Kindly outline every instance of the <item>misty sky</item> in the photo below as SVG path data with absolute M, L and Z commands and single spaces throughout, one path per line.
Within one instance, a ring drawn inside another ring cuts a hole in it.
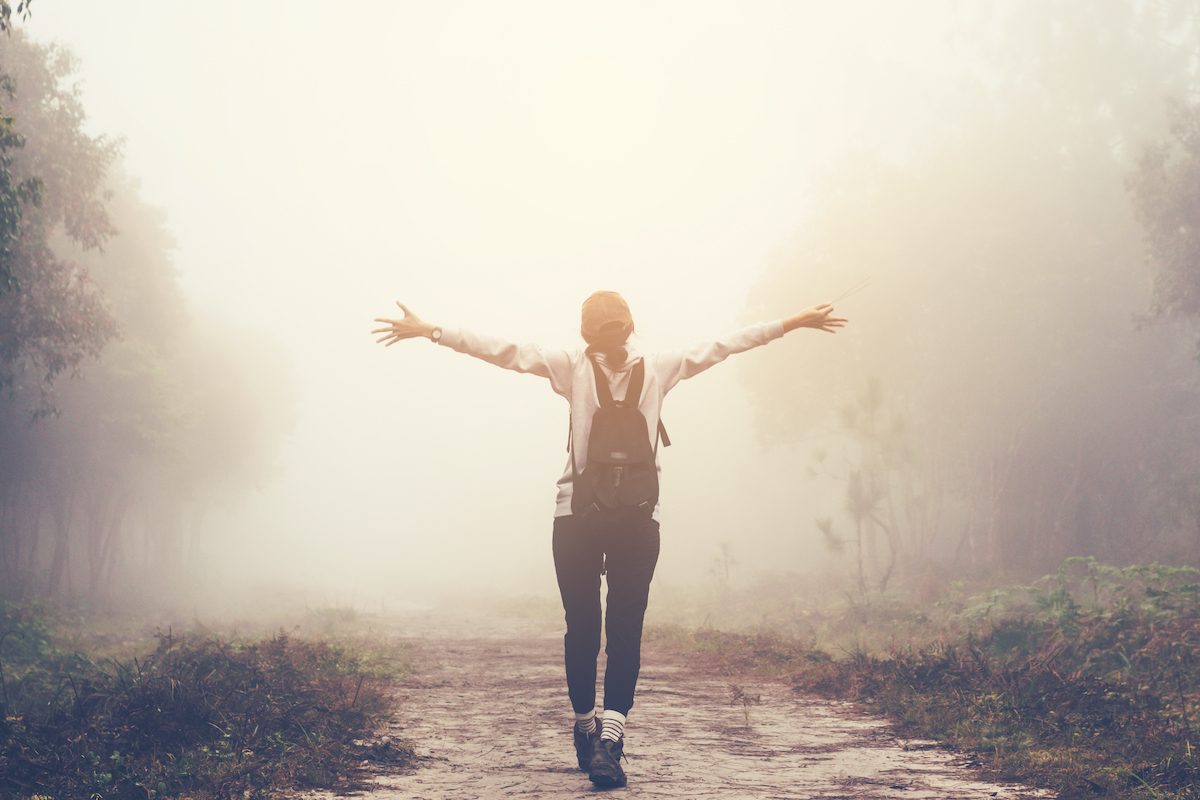
M 565 459 L 566 406 L 541 379 L 512 374 L 419 340 L 382 348 L 369 333 L 375 315 L 395 316 L 397 297 L 429 320 L 547 344 L 576 344 L 579 302 L 595 288 L 617 289 L 630 300 L 644 350 L 700 340 L 748 322 L 742 302 L 757 276 L 786 250 L 820 200 L 811 187 L 846 154 L 918 141 L 969 60 L 948 35 L 949 2 L 835 8 L 826 3 L 381 3 L 348 5 L 288 2 L 126 3 L 39 0 L 26 30 L 37 40 L 62 42 L 78 55 L 90 130 L 124 138 L 125 168 L 141 181 L 146 200 L 165 208 L 178 243 L 176 263 L 196 314 L 224 318 L 286 347 L 298 376 L 298 422 L 273 475 L 241 505 L 212 516 L 202 555 L 223 561 L 235 580 L 307 585 L 315 600 L 341 602 L 414 597 L 449 585 L 554 592 L 550 539 L 555 483 Z M 738 551 L 746 567 L 779 566 L 778 547 L 796 559 L 795 529 L 820 511 L 791 507 L 796 454 L 767 450 L 755 437 L 735 365 L 725 364 L 674 391 L 663 410 L 676 445 L 664 454 L 662 581 L 702 578 L 718 541 L 747 538 L 748 509 L 754 508 L 755 542 Z M 855 348 L 854 305 L 844 306 L 852 327 L 837 338 L 804 331 L 741 358 L 767 359 L 780 370 L 803 369 L 809 348 Z M 776 317 L 831 297 L 871 272 L 777 301 Z M 714 489 L 713 464 L 719 461 L 732 477 Z

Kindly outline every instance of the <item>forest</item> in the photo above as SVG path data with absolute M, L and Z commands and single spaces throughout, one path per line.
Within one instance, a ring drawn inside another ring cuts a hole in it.
M 372 314 L 410 319 L 383 290 L 422 296 L 446 348 L 469 352 L 454 313 L 523 337 L 574 324 L 579 292 L 624 281 L 671 328 L 720 315 L 704 304 L 724 299 L 730 328 L 783 318 L 807 303 L 831 301 L 850 324 L 834 338 L 804 331 L 698 379 L 662 412 L 677 441 L 664 455 L 662 549 L 641 635 L 644 704 L 629 717 L 630 776 L 668 797 L 895 797 L 912 788 L 932 797 L 1200 798 L 1200 162 L 1200 4 L 1192 0 L 938 2 L 908 12 L 869 2 L 846 11 L 714 3 L 597 16 L 538 7 L 367 10 L 332 34 L 279 8 L 255 10 L 241 31 L 224 4 L 197 29 L 225 66 L 162 64 L 163 76 L 211 74 L 212 94 L 163 98 L 162 120 L 113 105 L 118 46 L 94 43 L 130 27 L 130 53 L 198 23 L 171 10 L 112 11 L 101 37 L 80 4 L 0 0 L 0 798 L 266 797 L 357 790 L 383 797 L 575 796 L 562 659 L 563 607 L 555 590 L 545 493 L 566 454 L 562 408 L 536 405 L 522 382 L 484 384 L 484 367 L 413 342 L 366 351 Z M 164 188 L 219 165 L 228 207 L 204 206 L 209 186 Z M 513 697 L 533 734 L 509 742 L 493 732 Z M 61 30 L 113 61 L 95 66 L 54 38 Z M 373 26 L 404 42 L 368 61 Z M 721 270 L 728 252 L 761 252 L 761 263 Z M 491 206 L 495 228 L 472 224 L 471 203 Z M 241 76 L 261 50 L 281 65 Z M 575 144 L 537 138 L 538 126 L 580 137 Z M 259 16 L 287 30 L 259 43 Z M 657 44 L 690 60 L 673 74 Z M 195 191 L 194 209 L 160 202 Z M 203 125 L 172 140 L 177 118 Z M 565 296 L 570 314 L 538 316 Z M 443 246 L 445 262 L 410 264 Z

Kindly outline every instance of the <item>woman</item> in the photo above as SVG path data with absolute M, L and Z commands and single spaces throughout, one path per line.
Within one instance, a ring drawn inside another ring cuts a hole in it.
M 374 330 L 386 347 L 407 338 L 422 337 L 504 368 L 543 376 L 570 405 L 571 430 L 568 462 L 559 480 L 551 546 L 566 619 L 564 646 L 568 692 L 576 720 L 573 731 L 578 764 L 598 787 L 624 786 L 627 780 L 620 764 L 626 718 L 631 708 L 640 665 L 640 641 L 649 588 L 659 554 L 660 532 L 656 482 L 643 510 L 635 507 L 598 508 L 584 514 L 572 500 L 582 490 L 581 467 L 587 464 L 587 446 L 600 396 L 624 401 L 631 386 L 637 394 L 637 409 L 645 421 L 655 472 L 659 471 L 657 448 L 661 431 L 659 412 L 663 398 L 679 381 L 693 376 L 733 355 L 767 343 L 799 327 L 835 333 L 847 320 L 832 316 L 833 305 L 825 302 L 782 320 L 756 324 L 719 339 L 682 350 L 643 355 L 628 341 L 635 328 L 626 301 L 616 292 L 600 291 L 589 296 L 582 305 L 581 333 L 587 349 L 563 350 L 516 344 L 461 328 L 435 326 L 422 320 L 397 301 L 404 315 L 401 319 L 375 318 L 388 326 Z M 598 723 L 596 712 L 596 671 L 601 629 L 600 580 L 603 573 L 608 580 L 603 717 Z M 602 378 L 608 385 L 608 393 L 596 382 Z

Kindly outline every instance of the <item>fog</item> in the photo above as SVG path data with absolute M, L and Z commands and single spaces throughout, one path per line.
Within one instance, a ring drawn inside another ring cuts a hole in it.
M 186 604 L 252 596 L 383 608 L 465 591 L 555 596 L 550 537 L 556 482 L 566 458 L 567 406 L 540 377 L 514 374 L 423 340 L 377 345 L 372 318 L 399 316 L 398 299 L 429 321 L 547 345 L 579 346 L 579 304 L 594 289 L 616 289 L 629 300 L 643 350 L 685 345 L 834 299 L 851 324 L 835 336 L 801 329 L 679 385 L 663 405 L 674 446 L 663 450 L 662 549 L 655 585 L 670 588 L 712 584 L 722 552 L 732 557 L 738 582 L 765 572 L 854 576 L 853 524 L 879 525 L 868 560 L 887 584 L 885 541 L 908 576 L 930 561 L 956 571 L 1031 571 L 1069 554 L 1195 559 L 1184 521 L 1134 514 L 1113 525 L 1152 531 L 1124 550 L 1117 530 L 1093 540 L 1070 533 L 1110 517 L 1095 500 L 1123 482 L 1122 459 L 1157 436 L 1178 441 L 1195 387 L 1192 334 L 1178 324 L 1135 325 L 1152 304 L 1152 276 L 1127 184 L 1143 149 L 1167 135 L 1168 100 L 1195 87 L 1194 15 L 1163 16 L 1139 2 L 1059 6 L 1043 21 L 1037 4 L 889 3 L 386 4 L 81 2 L 39 0 L 24 32 L 75 53 L 87 132 L 121 138 L 121 163 L 144 203 L 163 211 L 184 316 L 254 362 L 270 415 L 252 424 L 280 430 L 192 528 L 178 592 Z M 905 436 L 859 435 L 846 415 L 874 380 Z M 897 501 L 866 514 L 847 509 L 847 482 L 854 473 L 895 486 Z M 995 489 L 997 453 L 1028 488 Z M 1171 399 L 1135 390 L 1118 403 L 1096 401 L 1159 379 Z M 1031 557 L 1014 530 L 1056 543 Z M 203 379 L 219 387 L 227 370 L 215 360 Z

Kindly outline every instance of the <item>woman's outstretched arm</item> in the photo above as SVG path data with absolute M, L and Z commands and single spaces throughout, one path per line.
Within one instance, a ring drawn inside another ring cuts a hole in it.
M 680 381 L 694 376 L 735 354 L 760 346 L 799 328 L 811 328 L 832 333 L 847 323 L 846 319 L 834 316 L 832 303 L 822 303 L 781 320 L 759 323 L 711 341 L 704 342 L 683 350 L 659 354 L 656 360 L 661 385 L 664 393 Z
M 571 368 L 570 356 L 566 351 L 542 348 L 536 345 L 521 345 L 496 337 L 456 327 L 434 325 L 423 320 L 397 300 L 396 304 L 405 314 L 399 319 L 375 318 L 376 322 L 387 323 L 387 327 L 377 328 L 371 333 L 382 334 L 377 340 L 386 347 L 404 339 L 423 337 L 506 369 L 538 375 L 549 379 L 555 392 L 569 399 Z

